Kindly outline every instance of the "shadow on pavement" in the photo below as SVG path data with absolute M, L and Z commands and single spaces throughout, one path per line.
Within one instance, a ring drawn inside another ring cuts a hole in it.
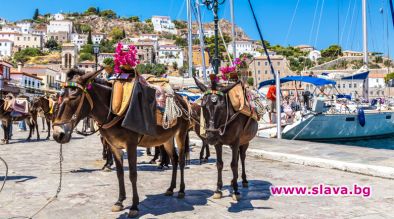
M 139 217 L 142 217 L 148 214 L 156 217 L 159 216 L 171 213 L 192 211 L 195 209 L 194 206 L 201 206 L 206 205 L 208 201 L 206 200 L 213 195 L 213 191 L 207 190 L 186 190 L 186 195 L 184 199 L 179 199 L 176 197 L 177 193 L 174 194 L 174 196 L 165 196 L 164 194 L 148 195 L 147 194 L 147 198 L 140 202 L 140 213 Z M 128 209 L 127 211 L 116 219 L 127 219 Z M 126 207 L 130 209 L 130 206 Z
M 38 177 L 34 176 L 8 176 L 7 179 L 7 181 L 15 181 L 17 183 L 25 182 L 29 180 L 35 179 Z M 4 176 L 0 176 L 0 181 L 3 181 L 5 177 Z
M 249 186 L 248 188 L 244 188 L 240 187 L 240 192 L 242 196 L 241 200 L 237 202 L 232 202 L 230 207 L 228 209 L 229 212 L 238 213 L 238 212 L 254 210 L 255 209 L 272 209 L 269 207 L 257 206 L 253 206 L 251 202 L 257 200 L 267 200 L 271 197 L 270 186 L 272 186 L 271 182 L 266 181 L 256 180 L 250 180 L 249 182 Z M 225 186 L 231 191 L 233 189 L 229 186 Z

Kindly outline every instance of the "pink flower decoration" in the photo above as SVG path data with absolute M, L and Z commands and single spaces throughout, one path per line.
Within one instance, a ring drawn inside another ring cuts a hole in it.
M 133 67 L 140 63 L 138 59 L 136 58 L 138 57 L 137 54 L 138 52 L 135 46 L 134 45 L 130 45 L 128 51 L 123 51 L 123 45 L 122 43 L 118 43 L 118 44 L 115 51 L 116 51 L 116 54 L 114 56 L 114 71 L 117 73 L 122 73 L 122 71 L 121 66 L 125 66 L 127 65 Z

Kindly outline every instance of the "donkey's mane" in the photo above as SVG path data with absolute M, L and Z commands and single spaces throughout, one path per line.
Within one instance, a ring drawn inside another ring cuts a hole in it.
M 67 78 L 68 81 L 72 80 L 75 76 L 81 76 L 85 74 L 85 71 L 75 68 L 72 68 L 74 69 L 70 69 L 66 74 Z

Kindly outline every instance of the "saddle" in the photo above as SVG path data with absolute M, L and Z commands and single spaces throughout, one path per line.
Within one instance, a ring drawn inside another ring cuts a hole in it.
M 115 80 L 113 84 L 113 88 L 111 102 L 111 107 L 112 113 L 118 116 L 123 116 L 127 109 L 128 109 L 133 92 L 134 82 L 134 80 Z
M 260 117 L 257 113 L 255 106 L 253 106 L 252 102 L 249 97 L 250 97 L 250 91 L 249 91 L 243 87 L 241 83 L 239 83 L 228 92 L 230 101 L 235 111 L 239 111 L 240 113 L 259 121 Z
M 10 112 L 11 112 L 16 115 L 24 115 L 29 113 L 29 109 L 30 105 L 28 100 L 24 98 L 13 98 L 5 101 L 4 108 L 5 111 Z

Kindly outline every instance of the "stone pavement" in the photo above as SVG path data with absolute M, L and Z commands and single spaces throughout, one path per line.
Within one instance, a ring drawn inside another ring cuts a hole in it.
M 191 163 L 185 171 L 186 189 L 186 196 L 183 200 L 163 195 L 170 182 L 171 170 L 158 170 L 155 165 L 145 164 L 150 157 L 145 156 L 145 150 L 141 149 L 139 154 L 138 183 L 140 198 L 140 218 L 394 218 L 394 180 L 372 177 L 329 169 L 319 168 L 260 159 L 251 156 L 247 157 L 247 172 L 250 188 L 241 188 L 242 200 L 237 203 L 231 199 L 229 186 L 232 175 L 230 167 L 230 155 L 228 147 L 224 149 L 224 165 L 223 178 L 225 187 L 224 198 L 217 200 L 211 198 L 216 184 L 215 154 L 213 152 L 209 164 L 199 165 L 197 160 L 199 148 L 195 146 L 191 155 Z M 110 211 L 112 205 L 117 199 L 118 190 L 116 172 L 104 172 L 100 170 L 103 163 L 101 159 L 101 145 L 98 136 L 82 137 L 75 135 L 72 142 L 64 146 L 64 164 L 63 187 L 58 199 L 41 212 L 36 218 L 55 218 L 59 219 L 82 218 L 126 218 L 128 210 L 116 213 Z M 2 193 L 0 193 L 0 218 L 8 218 L 16 216 L 29 216 L 41 207 L 56 191 L 58 183 L 58 167 L 59 145 L 53 141 L 39 141 L 25 142 L 21 139 L 28 134 L 15 132 L 15 138 L 10 145 L 0 145 L 0 155 L 9 163 L 9 178 Z M 363 186 L 372 186 L 372 198 L 331 196 L 323 197 L 296 196 L 280 197 L 270 195 L 269 185 L 317 185 L 321 183 L 332 185 L 346 185 L 351 186 L 356 183 Z M 125 171 L 127 198 L 124 203 L 128 207 L 131 203 L 131 185 Z M 3 180 L 4 167 L 0 162 L 0 180 Z M 271 144 L 262 140 L 261 144 Z M 285 146 L 291 148 L 290 144 Z

